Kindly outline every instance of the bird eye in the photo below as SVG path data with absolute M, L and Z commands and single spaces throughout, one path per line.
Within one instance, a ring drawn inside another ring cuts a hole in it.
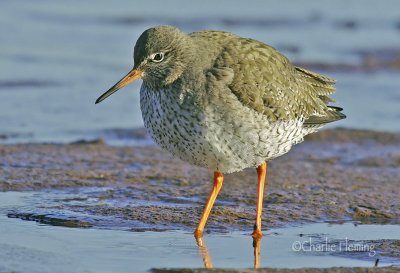
M 161 53 L 155 53 L 150 56 L 150 58 L 153 60 L 151 61 L 157 62 L 161 62 L 164 58 L 164 53 L 160 52 Z

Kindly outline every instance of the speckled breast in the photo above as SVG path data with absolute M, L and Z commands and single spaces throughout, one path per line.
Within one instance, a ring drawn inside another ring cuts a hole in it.
M 192 164 L 206 167 L 205 162 L 206 154 L 205 147 L 204 129 L 202 125 L 203 118 L 201 112 L 184 101 L 183 95 L 179 96 L 178 92 L 169 90 L 153 90 L 143 84 L 140 91 L 140 103 L 144 125 L 156 143 L 169 152 L 183 160 Z
M 288 152 L 293 144 L 301 142 L 304 135 L 308 133 L 303 129 L 301 120 L 271 123 L 265 116 L 241 104 L 233 94 L 227 93 L 224 97 L 224 101 L 208 96 L 206 101 L 200 107 L 197 101 L 188 96 L 184 90 L 152 90 L 143 84 L 140 93 L 140 101 L 144 124 L 153 139 L 164 149 L 183 160 L 192 164 L 227 173 L 238 171 L 248 167 L 255 167 L 265 160 L 271 159 Z

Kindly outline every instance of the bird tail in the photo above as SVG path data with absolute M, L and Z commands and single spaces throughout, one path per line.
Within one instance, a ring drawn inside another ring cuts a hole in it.
M 326 112 L 326 115 L 314 115 L 309 117 L 304 123 L 304 125 L 321 125 L 332 122 L 347 118 L 346 117 L 346 115 L 342 113 L 343 109 L 343 108 L 338 107 L 334 106 L 327 106 L 328 108 Z

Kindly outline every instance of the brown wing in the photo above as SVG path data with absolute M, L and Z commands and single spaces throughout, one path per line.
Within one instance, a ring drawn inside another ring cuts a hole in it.
M 233 70 L 234 76 L 229 86 L 231 90 L 243 104 L 265 115 L 271 120 L 284 120 L 297 119 L 301 118 L 305 120 L 305 124 L 320 124 L 330 122 L 341 119 L 345 117 L 337 108 L 328 107 L 327 102 L 334 101 L 327 96 L 335 92 L 335 80 L 304 69 L 293 66 L 288 59 L 272 47 L 252 39 L 235 37 L 227 43 L 216 60 L 214 65 L 214 69 L 228 68 Z

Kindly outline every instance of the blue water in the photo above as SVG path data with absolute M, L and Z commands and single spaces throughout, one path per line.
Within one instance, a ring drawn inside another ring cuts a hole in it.
M 87 272 L 147 272 L 151 268 L 203 268 L 202 257 L 191 232 L 181 231 L 149 232 L 132 232 L 108 229 L 86 229 L 44 225 L 29 221 L 8 218 L 4 215 L 9 211 L 19 207 L 27 207 L 40 193 L 1 192 L 0 215 L 0 272 Z M 271 229 L 265 232 L 260 244 L 260 266 L 274 268 L 329 267 L 338 266 L 361 267 L 373 267 L 376 258 L 380 259 L 380 266 L 399 265 L 399 259 L 380 256 L 379 240 L 400 240 L 399 225 L 366 225 L 317 223 L 294 227 Z M 227 234 L 212 233 L 205 235 L 204 240 L 209 259 L 216 268 L 252 268 L 254 259 L 251 235 L 240 231 Z M 351 251 L 346 244 L 346 239 L 350 240 L 366 247 L 363 252 Z M 311 240 L 313 247 L 326 243 L 337 248 L 331 247 L 325 251 L 310 248 L 307 244 Z
M 397 49 L 400 44 L 400 1 L 351 1 L 345 0 L 327 1 L 252 1 L 251 4 L 244 1 L 172 1 L 150 0 L 133 2 L 128 0 L 110 1 L 103 0 L 39 1 L 22 0 L 18 1 L 2 0 L 0 11 L 0 142 L 64 142 L 84 138 L 94 138 L 106 129 L 142 127 L 142 122 L 138 98 L 139 82 L 119 92 L 100 105 L 94 105 L 95 99 L 125 74 L 133 66 L 132 53 L 134 43 L 142 31 L 151 26 L 162 24 L 173 24 L 188 32 L 207 28 L 231 31 L 243 36 L 251 37 L 275 46 L 295 62 L 314 62 L 355 64 L 360 61 L 360 51 Z M 386 131 L 400 131 L 400 107 L 400 79 L 398 71 L 381 70 L 373 73 L 359 72 L 320 71 L 338 79 L 338 92 L 335 96 L 349 118 L 333 125 L 352 128 L 362 128 Z M 348 22 L 354 22 L 354 27 L 345 27 Z

